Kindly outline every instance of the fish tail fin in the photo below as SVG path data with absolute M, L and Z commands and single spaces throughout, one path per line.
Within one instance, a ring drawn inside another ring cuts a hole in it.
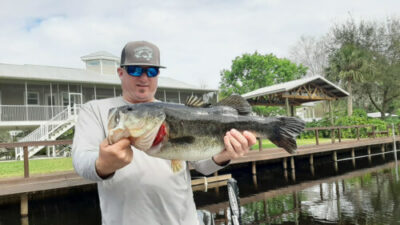
M 180 160 L 171 160 L 171 167 L 174 173 L 176 173 L 180 171 L 180 169 L 181 171 L 183 167 L 182 165 L 182 161 Z
M 270 141 L 272 142 L 279 147 L 284 148 L 288 153 L 292 154 L 296 153 L 297 145 L 296 141 L 296 137 L 302 132 L 305 126 L 305 122 L 295 117 L 280 117 L 278 118 L 279 122 L 276 124 L 276 128 L 274 133 L 270 136 L 269 137 Z

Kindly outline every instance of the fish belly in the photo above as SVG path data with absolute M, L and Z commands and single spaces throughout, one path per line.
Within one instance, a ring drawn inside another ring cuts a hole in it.
M 224 148 L 224 144 L 222 138 L 210 137 L 195 137 L 191 143 L 174 143 L 168 142 L 163 144 L 159 151 L 155 152 L 147 152 L 149 155 L 161 158 L 172 160 L 196 161 L 210 158 L 215 155 L 221 152 Z

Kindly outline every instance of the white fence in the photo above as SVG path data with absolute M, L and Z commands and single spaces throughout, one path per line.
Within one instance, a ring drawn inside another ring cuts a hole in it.
M 38 105 L 32 106 L 34 105 L 0 105 L 0 121 L 45 121 L 49 120 L 67 108 L 67 106 L 42 106 Z

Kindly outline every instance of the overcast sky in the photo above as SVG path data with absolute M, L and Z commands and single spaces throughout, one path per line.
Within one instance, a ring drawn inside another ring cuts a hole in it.
M 161 50 L 161 64 L 168 67 L 160 75 L 170 77 L 195 85 L 206 84 L 208 88 L 217 88 L 220 80 L 220 70 L 229 68 L 233 59 L 242 54 L 257 51 L 264 54 L 272 53 L 279 57 L 288 57 L 289 50 L 299 39 L 302 35 L 319 37 L 327 33 L 332 25 L 345 21 L 351 16 L 357 20 L 382 20 L 391 16 L 399 16 L 400 8 L 400 0 L 306 0 L 302 1 L 290 0 L 232 0 L 228 1 L 208 0 L 146 0 L 142 1 L 132 0 L 93 0 L 89 1 L 75 0 L 25 0 L 2 0 L 0 4 L 0 63 L 46 65 L 79 68 L 84 68 L 84 64 L 79 57 L 98 51 L 107 51 L 118 56 L 126 42 L 134 40 L 146 40 L 158 45 Z

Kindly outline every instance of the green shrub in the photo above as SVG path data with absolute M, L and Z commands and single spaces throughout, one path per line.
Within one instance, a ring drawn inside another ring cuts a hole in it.
M 342 126 L 365 125 L 371 125 L 375 126 L 377 131 L 385 131 L 387 126 L 391 127 L 391 123 L 394 123 L 397 129 L 400 122 L 400 118 L 395 117 L 387 118 L 383 120 L 375 118 L 368 118 L 366 112 L 362 109 L 355 109 L 352 116 L 341 115 L 341 116 L 335 118 L 334 126 Z M 310 122 L 306 124 L 306 127 L 327 127 L 331 126 L 330 119 L 329 117 L 324 117 L 322 120 Z M 357 131 L 354 127 L 350 129 L 341 129 L 341 138 L 357 138 Z M 315 138 L 315 131 L 301 132 L 300 138 L 304 139 L 311 138 Z M 361 137 L 368 137 L 367 133 L 372 131 L 372 126 L 367 128 L 360 128 L 359 133 Z M 325 138 L 329 138 L 331 135 L 331 130 L 319 130 L 319 137 Z

